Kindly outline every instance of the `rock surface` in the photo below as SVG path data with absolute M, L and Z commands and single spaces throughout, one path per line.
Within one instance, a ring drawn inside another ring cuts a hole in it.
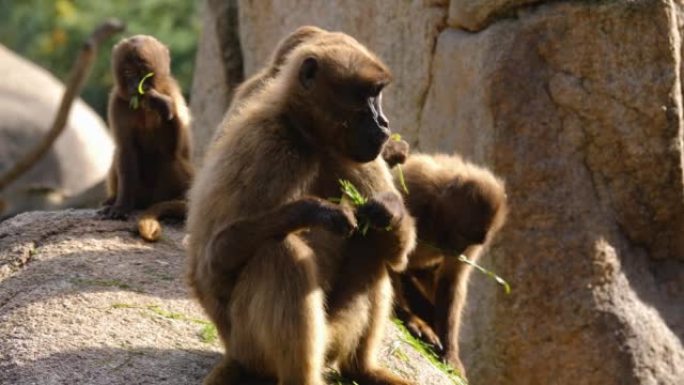
M 73 105 L 66 128 L 53 147 L 40 162 L 3 192 L 3 198 L 9 207 L 2 213 L 6 215 L 33 209 L 44 209 L 58 204 L 63 197 L 80 194 L 103 179 L 109 169 L 114 148 L 105 124 L 94 111 L 78 98 Z M 53 121 L 65 87 L 45 70 L 22 58 L 0 44 L 0 142 L 0 173 L 6 171 L 18 158 L 26 153 L 49 129 Z
M 96 219 L 94 210 L 21 214 L 0 224 L 0 384 L 25 385 L 33 384 L 54 385 L 194 384 L 198 383 L 220 357 L 221 347 L 197 303 L 189 298 L 184 279 L 183 232 L 174 226 L 165 226 L 163 239 L 157 244 L 144 243 L 134 234 L 135 222 L 104 221 Z M 379 356 L 383 364 L 422 385 L 451 384 L 445 376 L 405 343 L 397 328 L 391 327 Z
M 243 72 L 242 54 L 239 44 L 236 0 L 207 0 L 202 6 L 202 21 L 203 29 L 198 48 L 192 87 L 190 106 L 193 115 L 192 126 L 194 141 L 193 155 L 196 164 L 200 164 L 202 157 L 215 129 L 221 120 L 230 103 L 232 90 L 244 79 Z
M 507 297 L 483 277 L 475 276 L 461 347 L 472 384 L 684 384 L 684 269 L 682 248 L 684 203 L 682 164 L 682 109 L 680 85 L 680 35 L 675 26 L 673 3 L 656 1 L 616 2 L 593 4 L 584 2 L 543 5 L 515 20 L 501 20 L 476 34 L 451 29 L 440 34 L 434 61 L 433 77 L 419 136 L 423 150 L 458 151 L 489 166 L 506 179 L 512 210 L 508 223 L 488 257 L 481 261 L 511 281 L 513 293 Z
M 449 26 L 474 31 L 482 30 L 498 18 L 511 17 L 515 14 L 516 9 L 524 6 L 542 2 L 546 0 L 450 0 L 449 5 L 449 16 L 448 20 Z

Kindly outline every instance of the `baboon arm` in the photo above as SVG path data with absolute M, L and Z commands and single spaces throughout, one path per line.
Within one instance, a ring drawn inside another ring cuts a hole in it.
M 255 216 L 230 222 L 219 228 L 211 238 L 208 247 L 213 259 L 214 270 L 222 274 L 229 274 L 240 266 L 262 245 L 268 240 L 285 238 L 288 234 L 314 226 L 320 226 L 336 232 L 350 233 L 355 225 L 352 213 L 338 206 L 314 197 L 305 197 L 281 206 L 277 208 Z M 225 253 L 230 253 L 231 258 L 225 258 Z
M 416 240 L 414 219 L 407 213 L 405 213 L 398 224 L 389 229 L 379 228 L 371 228 L 365 236 L 370 247 L 360 248 L 356 248 L 362 252 L 369 253 L 369 259 L 380 252 L 385 261 L 392 271 L 396 272 L 400 272 L 405 270 L 408 264 L 408 255 L 414 249 Z
M 436 330 L 444 346 L 445 358 L 457 368 L 463 369 L 459 358 L 459 348 L 458 344 L 462 312 L 466 301 L 468 280 L 472 271 L 471 267 L 460 261 L 454 256 L 447 256 L 438 271 L 437 286 L 435 297 L 435 322 Z M 479 255 L 479 246 L 466 253 L 470 260 L 475 260 Z
M 159 112 L 160 116 L 164 119 L 169 120 L 173 119 L 176 115 L 173 99 L 169 96 L 166 95 L 159 92 L 153 88 L 151 88 L 146 92 L 151 108 Z
M 370 223 L 367 233 L 357 237 L 356 243 L 360 243 L 359 247 L 354 247 L 352 252 L 367 255 L 367 258 L 372 260 L 376 256 L 382 257 L 392 270 L 398 272 L 405 270 L 408 264 L 408 254 L 414 249 L 416 244 L 415 223 L 414 218 L 408 213 L 400 196 L 394 192 L 385 192 L 377 194 L 365 204 L 357 209 L 357 214 L 362 221 L 366 220 Z
M 132 209 L 135 205 L 134 198 L 135 197 L 134 190 L 136 183 L 136 177 L 138 174 L 138 161 L 136 152 L 131 148 L 132 144 L 123 146 L 119 149 L 119 155 L 117 158 L 118 165 L 117 166 L 117 193 L 114 205 L 120 208 Z
M 400 320 L 405 321 L 412 312 L 407 298 L 406 297 L 399 273 L 394 272 L 390 272 L 391 281 L 394 293 L 394 302 L 396 314 Z
M 387 258 L 389 265 L 393 271 L 398 272 L 405 270 L 408 264 L 408 254 L 414 249 L 416 244 L 415 219 L 406 212 L 401 221 L 398 227 L 389 231 L 389 244 L 387 248 L 388 252 Z

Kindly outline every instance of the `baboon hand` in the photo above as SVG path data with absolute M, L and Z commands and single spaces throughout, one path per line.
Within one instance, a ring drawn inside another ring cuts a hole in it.
M 98 215 L 102 217 L 107 219 L 118 220 L 126 220 L 131 210 L 120 206 L 114 205 L 110 205 L 104 207 L 98 211 Z
M 382 156 L 387 165 L 391 168 L 398 164 L 404 164 L 409 154 L 409 143 L 403 140 L 398 140 L 389 139 L 383 147 Z
M 376 195 L 365 204 L 357 209 L 357 217 L 367 218 L 370 222 L 370 225 L 377 228 L 381 228 L 394 227 L 399 224 L 405 214 L 405 209 L 402 199 L 396 194 L 392 192 L 384 192 Z
M 332 203 L 322 200 L 314 200 L 309 206 L 309 216 L 314 224 L 334 233 L 342 235 L 350 235 L 356 229 L 357 225 L 356 219 L 354 215 L 353 210 L 345 206 Z
M 408 330 L 415 336 L 419 338 L 432 345 L 439 353 L 443 353 L 443 346 L 439 338 L 433 329 L 423 320 L 415 315 L 411 315 L 408 320 L 405 321 L 405 324 Z
M 444 359 L 449 364 L 458 371 L 461 376 L 465 378 L 466 376 L 466 371 L 464 366 L 457 353 L 453 353 L 451 354 L 447 353 Z
M 169 120 L 173 119 L 174 115 L 173 100 L 168 96 L 160 93 L 154 89 L 150 89 L 147 93 L 150 107 L 158 112 L 163 119 Z

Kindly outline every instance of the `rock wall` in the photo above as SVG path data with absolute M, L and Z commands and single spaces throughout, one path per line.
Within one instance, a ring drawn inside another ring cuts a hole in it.
M 489 279 L 474 275 L 461 348 L 472 384 L 587 384 L 684 384 L 684 174 L 682 170 L 682 14 L 677 0 L 558 1 L 520 0 L 382 1 L 330 1 L 323 4 L 309 0 L 238 1 L 240 46 L 246 76 L 258 68 L 280 37 L 303 23 L 349 32 L 379 54 L 395 72 L 396 81 L 387 89 L 385 106 L 392 125 L 420 151 L 456 151 L 489 167 L 506 179 L 512 208 L 509 222 L 482 262 L 510 281 L 514 292 L 506 296 Z

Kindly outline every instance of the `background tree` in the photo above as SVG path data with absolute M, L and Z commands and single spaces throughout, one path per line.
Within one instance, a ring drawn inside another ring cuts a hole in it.
M 143 33 L 153 35 L 169 46 L 172 53 L 172 70 L 188 98 L 197 43 L 199 36 L 199 21 L 197 15 L 200 3 L 192 0 L 127 0 L 111 1 L 69 0 L 0 0 L 0 43 L 51 71 L 61 79 L 65 79 L 81 43 L 98 23 L 109 17 L 116 17 L 127 22 L 126 36 Z M 83 99 L 105 118 L 107 97 L 112 81 L 108 54 L 99 55 L 93 69 L 92 75 L 82 94 Z M 114 40 L 102 46 L 102 52 L 110 52 Z

